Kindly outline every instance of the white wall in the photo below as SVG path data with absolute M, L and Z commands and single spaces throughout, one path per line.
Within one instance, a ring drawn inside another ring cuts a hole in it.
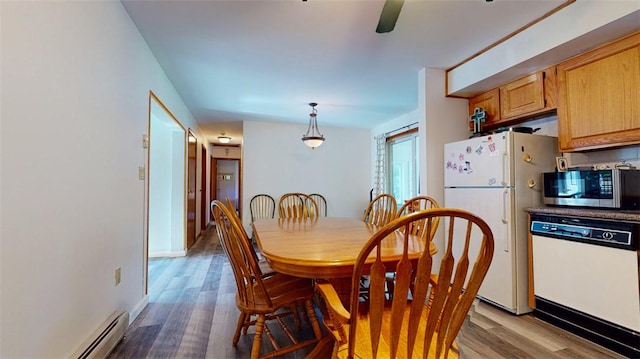
M 322 146 L 314 149 L 309 148 L 300 140 L 306 128 L 306 124 L 288 124 L 245 121 L 243 128 L 243 158 L 242 162 L 243 182 L 243 221 L 247 227 L 250 222 L 249 201 L 256 193 L 269 193 L 277 202 L 282 194 L 289 192 L 320 193 L 327 199 L 328 216 L 341 217 L 348 217 L 360 219 L 367 204 L 370 187 L 370 139 L 368 130 L 338 128 L 322 126 L 321 113 L 318 120 L 326 140 Z
M 421 188 L 425 188 L 424 194 L 431 196 L 442 206 L 444 205 L 444 144 L 468 138 L 471 134 L 468 128 L 468 101 L 464 99 L 445 97 L 445 71 L 440 69 L 422 69 L 419 74 L 419 109 L 426 114 L 421 124 L 420 135 L 424 140 L 426 147 L 425 157 L 421 163 L 425 165 L 426 174 L 421 172 L 421 176 L 426 182 L 421 182 Z
M 194 121 L 120 3 L 116 2 L 1 2 L 0 15 L 2 81 L 1 104 L 1 221 L 0 266 L 2 290 L 0 296 L 0 358 L 60 358 L 69 356 L 114 310 L 121 307 L 133 312 L 133 318 L 145 303 L 144 282 L 144 226 L 145 182 L 138 179 L 138 167 L 146 164 L 146 153 L 142 146 L 142 135 L 148 131 L 149 90 L 153 91 L 186 127 L 198 130 Z M 122 283 L 114 286 L 114 269 L 122 267 Z

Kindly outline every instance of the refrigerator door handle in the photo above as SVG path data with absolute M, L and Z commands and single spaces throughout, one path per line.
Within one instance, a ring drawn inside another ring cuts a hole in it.
M 509 153 L 505 150 L 502 154 L 502 161 L 501 166 L 502 164 L 502 184 L 504 186 L 508 186 L 507 179 L 508 172 L 507 174 L 508 159 Z
M 509 192 L 506 188 L 503 192 L 502 214 L 502 219 L 501 219 L 504 224 L 508 224 L 507 213 L 507 207 L 508 209 L 507 203 L 509 196 Z M 504 249 L 505 253 L 510 251 L 509 244 L 509 236 L 505 236 Z

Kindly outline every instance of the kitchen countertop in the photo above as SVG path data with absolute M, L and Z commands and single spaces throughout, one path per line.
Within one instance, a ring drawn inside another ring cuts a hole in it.
M 640 210 L 624 210 L 606 209 L 586 208 L 546 206 L 544 207 L 535 207 L 525 208 L 525 211 L 532 213 L 546 214 L 550 214 L 564 216 L 584 217 L 598 219 L 608 219 L 629 221 L 636 222 L 640 222 Z

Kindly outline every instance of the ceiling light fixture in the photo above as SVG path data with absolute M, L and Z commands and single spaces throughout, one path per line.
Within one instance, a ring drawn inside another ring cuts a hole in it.
M 225 136 L 225 133 L 223 132 L 222 131 L 221 136 L 218 137 L 218 141 L 221 143 L 225 144 L 230 142 L 231 138 L 232 137 Z
M 310 113 L 310 117 L 307 132 L 303 135 L 302 140 L 307 146 L 313 149 L 322 145 L 325 139 L 323 135 L 319 131 L 317 124 L 317 111 L 315 107 L 318 103 L 308 103 L 312 108 L 312 113 Z

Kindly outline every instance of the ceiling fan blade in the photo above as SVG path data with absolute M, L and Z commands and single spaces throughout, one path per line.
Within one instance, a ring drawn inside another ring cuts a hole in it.
M 402 7 L 404 0 L 386 0 L 382 10 L 378 24 L 376 30 L 377 33 L 386 33 L 392 31 L 394 28 Z

